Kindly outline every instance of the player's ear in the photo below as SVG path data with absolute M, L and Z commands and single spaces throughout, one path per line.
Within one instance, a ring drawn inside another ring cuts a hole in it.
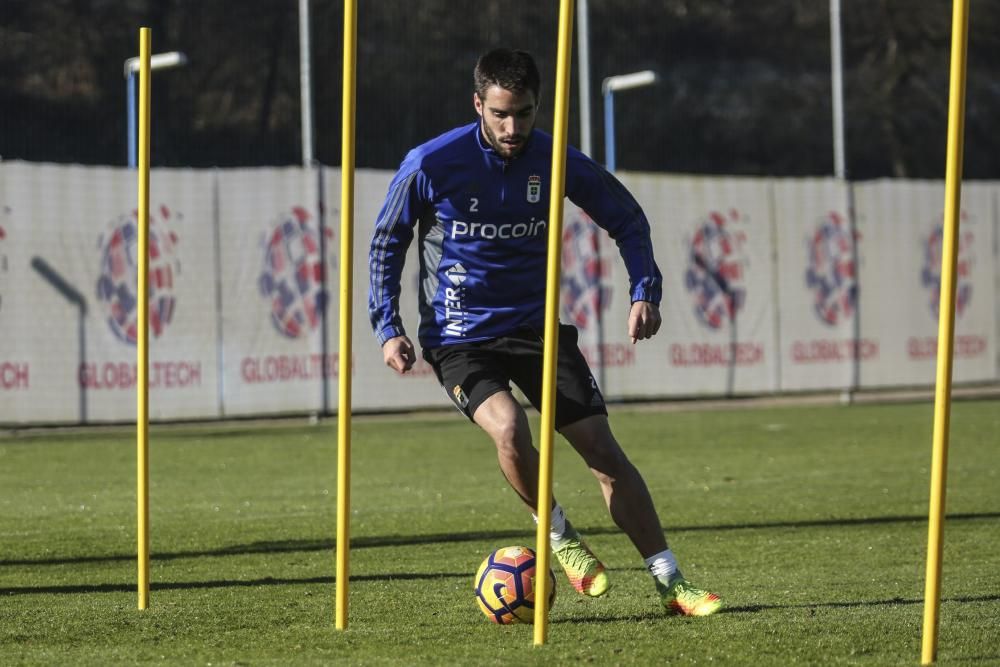
M 483 114 L 483 104 L 477 92 L 474 92 L 473 96 L 474 106 L 477 113 L 481 118 Z

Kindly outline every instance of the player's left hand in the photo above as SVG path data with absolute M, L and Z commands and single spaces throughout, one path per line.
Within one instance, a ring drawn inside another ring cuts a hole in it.
M 628 320 L 628 332 L 633 344 L 640 340 L 650 338 L 656 334 L 661 324 L 661 316 L 657 305 L 646 301 L 637 301 L 632 304 Z

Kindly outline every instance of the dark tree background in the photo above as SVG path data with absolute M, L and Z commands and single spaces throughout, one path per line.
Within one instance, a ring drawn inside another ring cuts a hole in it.
M 301 162 L 297 0 L 0 0 L 0 154 L 4 159 L 120 165 L 126 161 L 124 59 L 136 54 L 138 26 L 152 27 L 154 52 L 181 50 L 191 58 L 188 67 L 155 73 L 153 88 L 153 164 L 163 166 L 240 166 L 296 164 Z M 661 84 L 616 95 L 617 165 L 623 170 L 787 176 L 829 174 L 833 171 L 829 0 L 590 0 L 593 143 L 596 159 L 604 160 L 600 82 L 604 77 L 648 68 L 660 72 Z M 539 126 L 550 130 L 558 2 L 530 0 L 360 0 L 358 14 L 357 165 L 393 169 L 409 147 L 472 118 L 471 71 L 478 53 L 495 45 L 511 45 L 535 52 L 545 80 Z M 944 172 L 952 0 L 841 0 L 849 175 L 856 179 L 883 177 L 940 178 Z M 1000 4 L 987 0 L 971 0 L 965 170 L 967 178 L 1000 178 L 1000 139 L 992 126 L 1000 114 Z M 342 1 L 311 0 L 316 158 L 333 166 L 340 161 Z M 578 72 L 574 68 L 569 140 L 579 144 Z

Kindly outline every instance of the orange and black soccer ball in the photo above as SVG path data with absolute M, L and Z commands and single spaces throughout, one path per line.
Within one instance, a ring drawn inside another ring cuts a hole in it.
M 494 550 L 480 565 L 475 578 L 474 587 L 477 603 L 482 612 L 496 624 L 532 623 L 534 619 L 536 580 L 536 554 L 531 548 L 520 546 L 510 546 Z M 548 572 L 549 609 L 555 599 L 555 578 L 550 568 Z

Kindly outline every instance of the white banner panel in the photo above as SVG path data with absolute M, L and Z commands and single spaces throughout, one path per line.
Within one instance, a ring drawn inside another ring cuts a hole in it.
M 627 325 L 631 304 L 628 275 L 615 242 L 581 210 L 567 201 L 564 214 L 563 233 L 560 321 L 577 327 L 579 334 L 579 346 L 606 398 L 614 400 L 634 394 L 637 352 L 653 343 L 647 340 L 633 347 L 629 339 Z
M 3 307 L 4 351 L 12 341 L 16 352 L 15 361 L 24 361 L 30 381 L 19 394 L 13 421 L 81 421 L 105 418 L 135 419 L 135 400 L 124 404 L 119 397 L 108 398 L 117 392 L 91 388 L 82 371 L 91 363 L 107 361 L 110 351 L 104 335 L 105 315 L 96 298 L 100 263 L 98 240 L 103 224 L 123 216 L 130 217 L 136 205 L 136 175 L 120 169 L 4 163 L 2 180 L 5 204 L 10 208 L 10 238 L 16 242 L 16 256 L 12 257 L 12 294 L 17 296 Z
M 996 303 L 1000 296 L 1000 182 L 994 181 L 990 182 L 983 182 L 977 186 L 987 189 L 991 200 L 993 225 L 993 242 L 994 286 L 994 304 L 996 325 L 994 329 L 996 357 L 995 378 L 1000 380 L 1000 304 Z
M 996 183 L 972 182 L 962 184 L 961 199 L 963 215 L 959 232 L 960 238 L 956 305 L 960 310 L 956 323 L 955 353 L 968 361 L 962 363 L 962 370 L 954 376 L 956 382 L 1000 379 L 997 366 L 989 363 L 997 360 L 1000 347 L 1000 326 L 997 321 L 1000 316 L 1000 295 L 995 278 L 1000 262 L 1000 254 L 998 250 L 996 197 L 998 190 Z M 981 356 L 977 349 L 985 347 Z
M 636 365 L 623 394 L 630 396 L 755 393 L 777 390 L 778 373 L 775 328 L 775 304 L 771 258 L 772 236 L 768 181 L 763 179 L 672 177 L 656 175 L 625 174 L 621 179 L 641 203 L 650 220 L 657 259 L 664 276 L 663 327 L 655 339 L 636 346 Z
M 858 276 L 854 254 L 851 223 L 848 214 L 848 192 L 845 183 L 832 178 L 822 179 L 782 180 L 774 182 L 779 318 L 781 389 L 785 391 L 850 388 L 854 380 L 855 364 L 879 357 L 879 338 L 857 339 Z M 859 243 L 860 263 L 865 261 L 865 246 Z
M 866 256 L 872 259 L 861 265 L 861 326 L 863 338 L 881 338 L 879 358 L 863 364 L 861 379 L 863 386 L 912 385 L 934 385 L 935 378 L 944 194 L 944 182 L 878 181 L 855 185 L 859 232 Z M 995 379 L 995 289 L 992 266 L 993 230 L 991 201 L 986 187 L 963 187 L 957 273 L 955 339 L 953 378 L 956 382 Z
M 13 237 L 18 239 L 16 275 L 18 298 L 11 303 L 12 337 L 26 352 L 30 382 L 26 403 L 17 408 L 13 421 L 127 421 L 135 419 L 137 310 L 136 288 L 138 232 L 136 206 L 136 172 L 126 170 L 94 167 L 4 164 L 4 186 Z M 214 416 L 216 358 L 212 324 L 215 311 L 211 221 L 212 203 L 211 184 L 195 172 L 154 171 L 151 180 L 150 247 L 150 418 L 157 419 Z
M 218 416 L 215 238 L 213 226 L 214 204 L 213 179 L 193 170 L 153 169 L 150 176 L 149 247 L 149 415 L 151 419 L 175 419 Z M 116 218 L 100 219 L 100 226 L 89 234 L 88 268 L 93 267 L 96 298 L 94 315 L 100 318 L 93 337 L 94 355 L 80 375 L 94 401 L 93 419 L 134 419 L 135 407 L 128 402 L 136 393 L 137 285 L 138 230 L 135 210 L 136 172 L 124 170 L 124 178 L 132 183 L 128 198 L 120 204 L 122 211 Z
M 221 247 L 223 368 L 223 414 L 228 415 L 272 414 L 286 412 L 320 411 L 323 407 L 324 383 L 339 371 L 336 349 L 324 349 L 322 334 L 322 312 L 329 300 L 323 289 L 322 272 L 336 276 L 336 245 L 328 227 L 324 240 L 326 257 L 321 257 L 321 234 L 318 216 L 318 171 L 291 168 L 277 169 L 243 169 L 218 172 Z
M 856 357 L 862 388 L 934 384 L 944 183 L 883 181 L 854 185 L 860 259 L 851 264 L 845 186 L 832 179 L 775 180 L 622 174 L 650 218 L 656 258 L 664 274 L 663 327 L 658 337 L 633 346 L 627 338 L 628 278 L 614 242 L 579 210 L 566 204 L 560 319 L 579 327 L 581 348 L 610 399 L 846 388 L 852 381 Z M 217 171 L 153 170 L 151 185 L 151 418 L 173 419 L 336 410 L 340 362 L 338 355 L 340 172 L 333 168 L 319 172 L 290 168 Z M 135 419 L 136 254 L 136 173 L 125 169 L 2 162 L 0 166 L 0 423 L 65 423 Z M 997 182 L 964 183 L 959 247 L 954 381 L 995 381 L 1000 375 L 1000 261 L 997 256 Z M 353 404 L 360 411 L 448 406 L 449 402 L 425 361 L 403 378 L 385 367 L 367 318 L 368 246 L 392 172 L 359 170 L 356 177 L 354 249 Z M 401 313 L 412 338 L 416 339 L 419 266 L 414 242 L 403 277 Z M 320 226 L 319 188 L 325 196 L 325 227 Z
M 81 397 L 78 388 L 71 381 L 77 363 L 82 356 L 80 333 L 87 326 L 78 303 L 70 303 L 54 289 L 44 287 L 39 276 L 31 267 L 32 256 L 36 249 L 33 239 L 40 235 L 34 218 L 45 195 L 56 199 L 55 184 L 45 188 L 41 182 L 41 175 L 53 168 L 3 161 L 0 165 L 0 422 L 11 423 L 73 421 L 79 419 Z M 50 238 L 50 254 L 57 239 Z
M 356 177 L 354 256 L 354 310 L 353 341 L 354 371 L 351 399 L 356 410 L 378 410 L 408 408 L 442 408 L 452 405 L 437 380 L 431 367 L 423 360 L 417 337 L 419 326 L 418 300 L 419 276 L 418 242 L 416 233 L 409 249 L 401 282 L 400 313 L 407 334 L 417 348 L 418 361 L 411 371 L 401 376 L 384 364 L 381 350 L 371 328 L 367 311 L 369 285 L 368 254 L 376 220 L 386 196 L 393 173 L 387 171 L 357 170 Z M 330 169 L 327 178 L 328 199 L 340 201 L 340 171 Z M 338 327 L 332 327 L 330 334 L 331 345 L 338 346 Z M 339 226 L 339 214 L 331 216 L 332 224 Z

